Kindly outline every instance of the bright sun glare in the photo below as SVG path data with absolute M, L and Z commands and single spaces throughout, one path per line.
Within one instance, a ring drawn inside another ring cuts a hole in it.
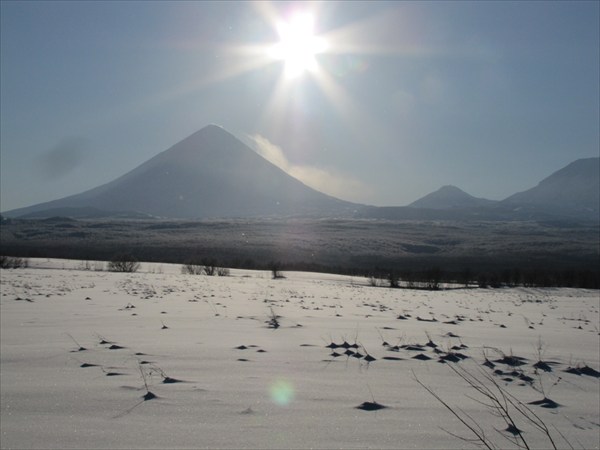
M 288 77 L 295 77 L 301 75 L 307 71 L 314 71 L 317 67 L 316 55 L 326 50 L 326 44 L 323 38 L 314 35 L 314 20 L 312 16 L 308 14 L 299 14 L 292 17 L 289 22 L 282 22 L 277 25 L 280 41 L 269 49 L 269 55 L 273 58 L 284 61 L 285 65 L 285 72 Z

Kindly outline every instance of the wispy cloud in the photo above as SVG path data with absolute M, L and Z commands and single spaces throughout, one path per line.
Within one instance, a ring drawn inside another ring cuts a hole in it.
M 291 163 L 285 155 L 282 148 L 271 142 L 265 137 L 259 134 L 255 134 L 247 136 L 257 153 L 293 177 L 316 190 L 349 201 L 363 201 L 372 194 L 371 188 L 361 181 L 336 171 L 328 170 L 308 165 L 296 165 Z

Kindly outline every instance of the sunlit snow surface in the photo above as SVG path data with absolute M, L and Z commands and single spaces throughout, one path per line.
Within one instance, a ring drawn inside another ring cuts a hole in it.
M 460 365 L 475 374 L 488 374 L 511 394 L 527 404 L 547 397 L 560 405 L 556 408 L 529 406 L 549 426 L 559 447 L 569 447 L 554 427 L 576 448 L 598 448 L 600 435 L 599 378 L 565 372 L 570 367 L 586 367 L 599 371 L 599 291 L 564 289 L 457 289 L 434 292 L 371 287 L 365 278 L 287 272 L 284 279 L 273 280 L 268 272 L 232 271 L 230 278 L 182 275 L 177 265 L 143 264 L 139 273 L 123 274 L 86 270 L 83 262 L 31 259 L 29 269 L 1 270 L 1 448 L 453 448 L 470 446 L 445 431 L 472 438 L 461 424 L 415 381 L 415 376 L 448 403 L 475 417 L 491 440 L 504 449 L 511 444 L 494 429 L 505 430 L 506 424 L 467 396 L 476 397 L 447 365 Z M 548 448 L 546 437 L 521 422 L 532 447 Z M 526 358 L 518 368 L 497 362 L 494 370 L 481 365 L 487 357 L 491 362 L 506 356 Z M 552 372 L 534 371 L 540 342 L 542 360 L 551 363 Z M 448 351 L 469 356 L 460 362 L 437 362 Z M 377 403 L 387 408 L 366 410 L 356 408 Z M 346 342 L 359 348 L 325 347 Z M 279 316 L 277 329 L 268 324 L 273 315 Z M 147 392 L 142 375 L 155 398 L 143 399 Z M 345 354 L 346 350 L 360 353 L 360 358 Z M 102 264 L 88 263 L 88 269 L 100 268 Z M 414 359 L 419 353 L 432 359 Z

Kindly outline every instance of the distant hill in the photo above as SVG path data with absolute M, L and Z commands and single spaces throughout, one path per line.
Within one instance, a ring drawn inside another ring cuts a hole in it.
M 356 217 L 395 220 L 450 220 L 469 221 L 484 220 L 488 221 L 523 220 L 532 220 L 556 222 L 583 221 L 600 222 L 600 158 L 588 158 L 578 160 L 555 172 L 530 189 L 513 195 L 501 201 L 494 201 L 474 197 L 454 186 L 444 186 L 438 190 L 427 195 L 404 207 L 376 207 L 372 206 L 360 208 Z
M 552 211 L 573 214 L 586 214 L 598 217 L 600 201 L 600 158 L 587 158 L 578 160 L 555 172 L 543 180 L 536 186 L 528 190 L 514 194 L 501 202 L 503 206 L 514 208 L 523 208 L 548 212 Z
M 209 125 L 144 163 L 128 173 L 106 184 L 82 193 L 56 200 L 6 212 L 5 216 L 49 217 L 69 211 L 79 217 L 91 214 L 95 217 L 122 215 L 133 217 L 146 216 L 180 218 L 249 217 L 281 215 L 301 215 L 330 216 L 338 214 L 349 214 L 357 205 L 334 198 L 310 188 L 269 162 L 219 126 Z
M 485 206 L 489 206 L 497 202 L 494 201 L 475 197 L 452 185 L 446 185 L 436 191 L 425 196 L 408 205 L 408 207 L 415 208 L 438 209 L 446 210 L 446 209 L 469 208 Z

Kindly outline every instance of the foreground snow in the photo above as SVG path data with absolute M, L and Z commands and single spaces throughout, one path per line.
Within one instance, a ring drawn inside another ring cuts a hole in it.
M 471 437 L 457 419 L 416 382 L 416 378 L 437 393 L 443 400 L 477 419 L 491 441 L 503 448 L 512 444 L 497 432 L 507 426 L 471 397 L 476 395 L 448 366 L 457 365 L 482 378 L 487 374 L 524 403 L 548 398 L 561 405 L 552 409 L 529 405 L 550 428 L 560 448 L 568 446 L 558 431 L 575 447 L 598 448 L 600 435 L 600 383 L 593 371 L 599 370 L 599 295 L 597 291 L 554 289 L 455 290 L 432 292 L 369 287 L 365 279 L 323 274 L 285 273 L 286 279 L 272 280 L 268 272 L 232 271 L 231 277 L 180 275 L 180 265 L 143 264 L 140 273 L 124 274 L 85 270 L 81 261 L 31 260 L 31 268 L 1 271 L 1 448 L 442 448 L 471 446 L 443 431 Z M 546 437 L 521 421 L 527 441 L 535 447 L 548 448 Z M 493 369 L 481 365 L 487 359 L 493 362 L 507 356 L 526 358 L 520 367 L 497 361 Z M 344 342 L 357 345 L 362 358 L 344 355 L 346 348 L 326 348 Z M 467 356 L 460 362 L 438 363 L 447 352 Z M 372 412 L 356 408 L 365 402 L 387 406 Z M 570 367 L 593 369 L 587 375 L 564 372 Z M 553 370 L 548 372 L 532 367 L 541 358 Z M 267 325 L 273 314 L 280 316 L 277 329 Z M 148 397 L 143 379 L 156 398 Z M 363 357 L 368 354 L 376 360 L 369 362 Z

